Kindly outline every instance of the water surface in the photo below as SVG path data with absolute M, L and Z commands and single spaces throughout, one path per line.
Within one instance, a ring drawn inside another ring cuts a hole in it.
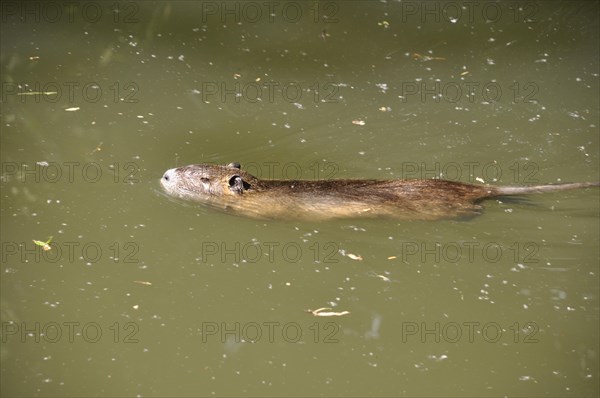
M 2 98 L 0 153 L 2 160 L 1 393 L 7 396 L 286 396 L 290 395 L 465 396 L 594 396 L 598 394 L 599 248 L 599 192 L 594 189 L 531 196 L 521 201 L 486 201 L 484 214 L 472 220 L 430 222 L 379 220 L 342 220 L 326 222 L 256 221 L 174 201 L 161 194 L 158 181 L 164 170 L 187 163 L 238 163 L 263 178 L 447 178 L 467 182 L 512 185 L 599 180 L 598 9 L 597 2 L 473 2 L 455 9 L 442 2 L 299 2 L 254 9 L 237 2 L 123 2 L 77 3 L 57 18 L 40 1 L 20 18 L 25 3 L 3 8 L 1 32 Z M 307 311 L 321 308 L 348 315 L 318 318 Z M 49 252 L 33 244 L 53 236 Z

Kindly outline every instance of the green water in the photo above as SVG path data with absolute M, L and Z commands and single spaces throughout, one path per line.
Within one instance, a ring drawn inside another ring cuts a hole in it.
M 326 222 L 255 221 L 172 200 L 161 193 L 158 181 L 164 170 L 183 164 L 240 162 L 245 169 L 264 178 L 444 178 L 507 185 L 599 180 L 599 11 L 598 2 L 250 2 L 144 2 L 2 3 L 0 63 L 2 67 L 1 156 L 1 394 L 12 396 L 599 396 L 599 191 L 594 189 L 539 195 L 511 202 L 487 201 L 483 215 L 468 221 L 402 222 L 387 220 L 342 220 Z M 306 311 L 321 308 L 346 316 L 317 317 Z M 45 251 L 31 240 L 48 241 L 52 250 Z

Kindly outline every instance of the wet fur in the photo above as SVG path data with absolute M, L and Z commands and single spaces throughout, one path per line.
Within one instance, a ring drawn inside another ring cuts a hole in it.
M 545 185 L 530 187 L 495 187 L 487 185 L 476 185 L 437 179 L 421 180 L 261 180 L 243 171 L 237 162 L 224 166 L 205 164 L 191 165 L 169 170 L 164 174 L 161 183 L 168 194 L 176 197 L 204 202 L 214 206 L 257 218 L 277 218 L 296 219 L 300 218 L 323 219 L 349 217 L 392 217 L 398 219 L 412 219 L 431 220 L 472 216 L 478 214 L 482 208 L 479 203 L 485 199 L 508 195 L 519 195 L 598 186 L 600 183 L 586 183 Z

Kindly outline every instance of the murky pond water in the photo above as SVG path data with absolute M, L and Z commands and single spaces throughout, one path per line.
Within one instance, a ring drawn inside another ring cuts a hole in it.
M 486 201 L 484 214 L 474 219 L 431 222 L 380 220 L 342 220 L 322 222 L 256 221 L 173 200 L 161 193 L 158 181 L 164 171 L 179 164 L 237 162 L 261 178 L 446 178 L 466 182 L 508 185 L 600 180 L 598 2 L 326 2 L 2 2 L 0 59 L 2 67 L 1 156 L 1 391 L 3 396 L 193 396 L 231 395 L 478 396 L 595 396 L 599 389 L 599 189 L 589 189 L 531 196 L 517 201 Z

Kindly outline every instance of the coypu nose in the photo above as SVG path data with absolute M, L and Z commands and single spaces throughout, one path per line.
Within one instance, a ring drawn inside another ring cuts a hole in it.
M 161 181 L 161 183 L 163 186 L 170 183 L 175 180 L 174 179 L 175 169 L 168 169 L 163 175 Z

